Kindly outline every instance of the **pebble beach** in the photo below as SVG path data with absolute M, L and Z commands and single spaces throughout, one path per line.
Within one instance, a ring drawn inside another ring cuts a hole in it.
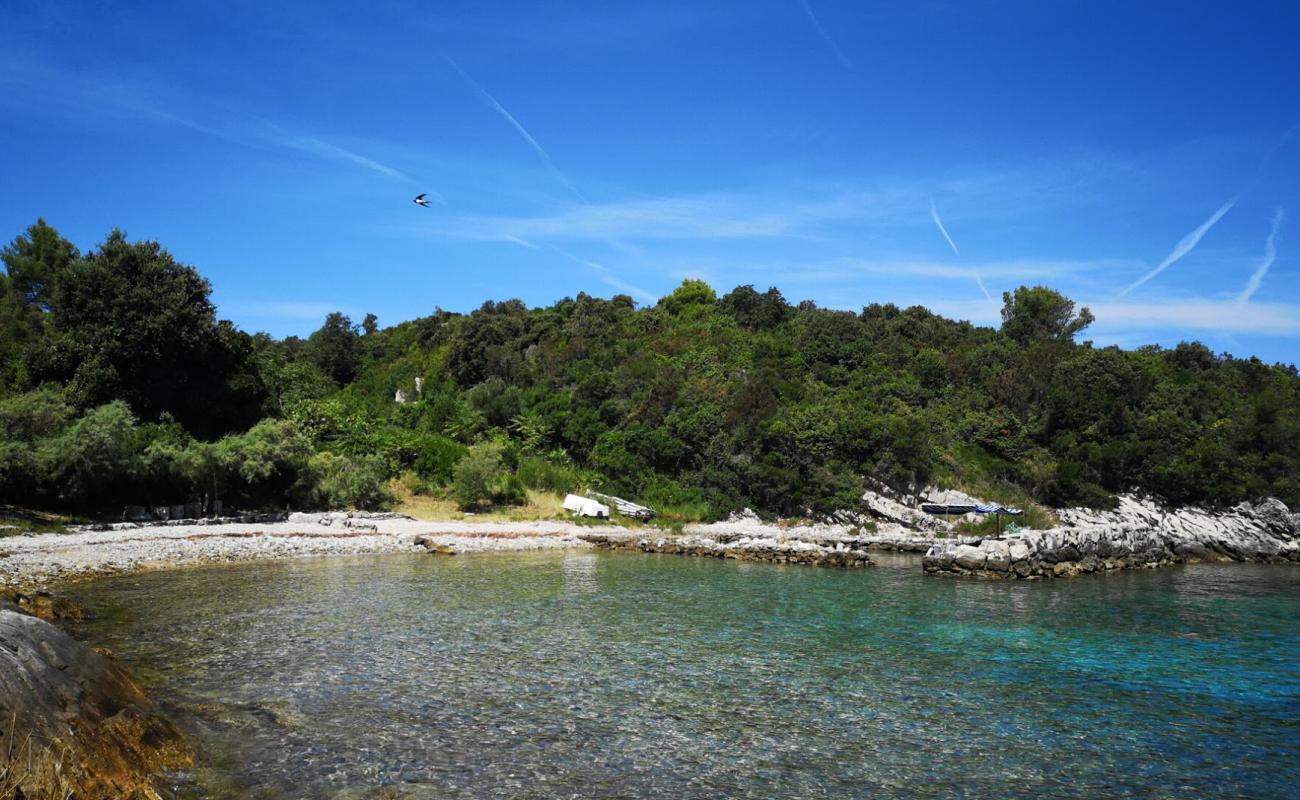
M 287 521 L 262 523 L 181 524 L 114 526 L 108 530 L 78 530 L 65 534 L 22 535 L 0 539 L 0 587 L 36 586 L 131 571 L 260 559 L 390 553 L 517 551 L 591 547 L 578 534 L 624 530 L 615 526 L 581 526 L 563 521 L 521 522 L 429 522 L 400 517 L 378 518 L 351 518 L 345 514 L 310 515 L 294 514 Z

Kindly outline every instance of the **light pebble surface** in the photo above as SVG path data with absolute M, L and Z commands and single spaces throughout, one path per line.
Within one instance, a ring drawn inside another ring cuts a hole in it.
M 411 552 L 428 553 L 417 537 L 460 553 L 575 548 L 591 547 L 577 536 L 582 533 L 623 528 L 580 526 L 562 521 L 526 522 L 426 522 L 399 518 L 364 521 L 366 525 L 353 528 L 307 522 L 205 525 L 150 525 L 116 530 L 18 536 L 0 539 L 0 586 L 30 586 L 128 571 L 271 558 Z

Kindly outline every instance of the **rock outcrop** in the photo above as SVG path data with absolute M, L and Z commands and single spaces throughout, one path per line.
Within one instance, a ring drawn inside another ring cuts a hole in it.
M 160 798 L 158 779 L 164 770 L 179 769 L 191 761 L 183 735 L 157 709 L 128 674 L 112 660 L 89 649 L 46 621 L 0 607 L 0 746 L 0 792 L 9 797 L 143 800 Z
M 934 533 L 941 533 L 953 530 L 951 523 L 926 513 L 899 500 L 868 489 L 862 497 L 863 504 L 875 518 L 913 530 Z
M 924 556 L 923 567 L 927 573 L 1017 579 L 1045 578 L 1112 570 L 1212 561 L 1300 562 L 1300 519 L 1278 500 L 1270 499 L 1256 504 L 1244 503 L 1222 513 L 1194 508 L 1167 511 L 1148 501 L 1124 497 L 1115 511 L 1066 510 L 1059 513 L 1064 525 L 1047 531 L 1029 531 L 972 543 L 937 544 Z

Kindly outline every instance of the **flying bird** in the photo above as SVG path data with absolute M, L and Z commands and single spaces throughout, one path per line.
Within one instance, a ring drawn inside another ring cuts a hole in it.
M 421 206 L 426 208 L 430 207 L 427 199 L 426 198 L 426 193 L 421 193 L 414 198 L 413 202 Z

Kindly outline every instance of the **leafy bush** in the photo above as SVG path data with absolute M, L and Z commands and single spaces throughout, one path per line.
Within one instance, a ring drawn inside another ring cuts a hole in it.
M 528 498 L 526 488 L 517 475 L 510 471 L 503 456 L 503 446 L 498 442 L 486 442 L 471 447 L 467 456 L 457 463 L 453 471 L 453 490 L 459 508 L 464 511 L 474 511 L 487 506 L 523 504 Z
M 558 464 L 536 455 L 522 455 L 519 459 L 519 463 L 516 474 L 527 488 L 542 491 L 561 494 L 573 492 L 593 483 L 592 476 L 586 474 L 570 465 Z
M 352 508 L 366 510 L 389 510 L 396 504 L 396 497 L 388 487 L 388 472 L 382 459 L 376 457 L 362 458 L 350 458 L 323 451 L 312 456 L 297 489 L 310 508 Z
M 455 465 L 470 451 L 465 446 L 447 437 L 433 434 L 419 436 L 414 442 L 416 454 L 411 464 L 413 471 L 422 478 L 438 485 L 444 485 L 451 481 Z

